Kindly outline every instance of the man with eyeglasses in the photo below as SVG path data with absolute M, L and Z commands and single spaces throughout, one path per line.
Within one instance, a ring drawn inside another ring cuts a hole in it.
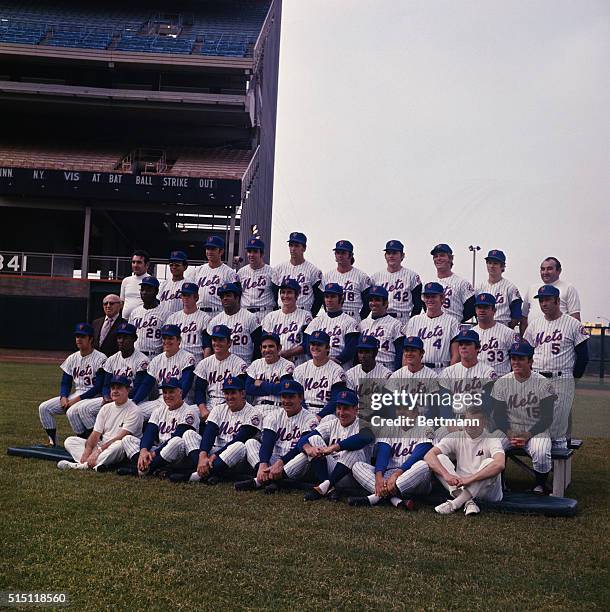
M 122 317 L 128 321 L 131 313 L 135 308 L 142 305 L 142 300 L 140 294 L 140 285 L 144 277 L 148 276 L 148 269 L 150 258 L 147 252 L 142 250 L 136 250 L 133 254 L 131 260 L 132 275 L 123 279 L 121 284 L 120 295 L 120 299 L 123 305 L 122 312 Z
M 110 294 L 105 296 L 102 303 L 104 314 L 103 316 L 93 320 L 92 324 L 94 332 L 93 347 L 107 356 L 111 356 L 119 350 L 117 345 L 116 332 L 120 324 L 126 321 L 121 316 L 121 301 L 119 296 L 115 294 Z

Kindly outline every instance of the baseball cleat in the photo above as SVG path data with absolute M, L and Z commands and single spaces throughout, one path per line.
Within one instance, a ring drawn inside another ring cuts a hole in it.
M 455 510 L 450 500 L 445 502 L 435 507 L 435 511 L 439 514 L 449 514 L 453 513 Z
M 332 489 L 326 494 L 326 499 L 331 502 L 335 502 L 336 503 L 340 501 L 340 496 L 337 490 L 336 489 Z
M 274 494 L 278 492 L 279 490 L 279 486 L 275 483 L 271 483 L 264 487 L 264 493 L 268 495 Z
M 256 483 L 254 479 L 246 479 L 248 480 L 239 481 L 234 484 L 234 489 L 237 491 L 249 491 L 257 489 Z
M 57 468 L 61 470 L 76 469 L 77 464 L 75 462 L 71 462 L 67 460 L 60 460 L 57 464 Z
M 201 478 L 197 472 L 196 471 L 192 473 L 188 479 L 189 484 L 190 483 L 194 483 L 202 481 L 201 480 Z
M 354 496 L 356 497 L 348 497 L 347 502 L 349 506 L 356 507 L 371 507 L 368 497 L 364 496 L 360 497 Z
M 415 509 L 415 503 L 413 499 L 409 498 L 403 500 L 399 503 L 397 507 L 403 510 L 408 511 L 414 511 Z
M 465 504 L 464 509 L 464 513 L 466 516 L 470 516 L 475 515 L 480 513 L 480 509 L 476 503 L 472 500 L 470 500 Z
M 547 492 L 543 486 L 541 485 L 536 485 L 532 490 L 532 492 L 538 495 L 545 495 Z
M 171 473 L 169 476 L 169 480 L 172 482 L 176 483 L 180 483 L 187 482 L 189 479 L 189 474 L 181 472 L 174 472 L 176 473 Z
M 315 488 L 310 491 L 307 492 L 304 496 L 304 501 L 316 501 L 321 499 L 325 496 L 316 488 Z
M 203 481 L 206 485 L 213 486 L 217 485 L 220 481 L 220 477 L 212 475 Z
M 137 473 L 137 468 L 136 468 L 132 466 L 124 466 L 117 469 L 116 474 L 120 476 L 136 476 L 138 472 Z

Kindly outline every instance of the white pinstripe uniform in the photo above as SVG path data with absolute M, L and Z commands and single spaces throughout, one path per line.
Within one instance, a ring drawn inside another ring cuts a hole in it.
M 212 409 L 207 419 L 207 424 L 212 423 L 218 425 L 219 431 L 209 455 L 213 455 L 232 440 L 242 425 L 252 426 L 260 430 L 262 425 L 262 416 L 258 408 L 246 403 L 242 409 L 234 412 L 229 409 L 226 403 L 221 403 Z M 235 442 L 218 455 L 229 468 L 233 467 L 246 458 L 246 448 L 244 442 Z M 200 448 L 201 436 L 194 431 L 190 430 L 183 434 L 184 447 L 187 455 L 191 452 Z
M 192 271 L 187 270 L 186 279 L 198 285 L 199 289 L 199 299 L 197 303 L 197 308 L 202 308 L 213 316 L 213 314 L 222 311 L 222 304 L 217 292 L 221 285 L 228 283 L 232 283 L 239 282 L 237 274 L 233 269 L 224 263 L 215 268 L 211 268 L 208 262 L 200 266 L 195 267 Z
M 187 281 L 184 278 L 174 282 L 171 278 L 161 282 L 157 298 L 166 312 L 168 317 L 173 314 L 182 310 L 183 306 L 181 298 L 181 291 L 182 285 Z
M 259 326 L 257 316 L 242 308 L 236 313 L 230 316 L 224 312 L 219 313 L 212 318 L 208 326 L 208 334 L 212 334 L 213 327 L 220 325 L 224 325 L 231 330 L 231 352 L 242 359 L 247 363 L 251 363 L 254 350 L 254 344 L 251 335 Z
M 307 406 L 310 411 L 315 414 L 319 413 L 330 399 L 331 395 L 331 389 L 334 384 L 341 382 L 346 382 L 346 376 L 344 370 L 336 363 L 330 360 L 325 364 L 317 367 L 311 359 L 303 364 L 295 368 L 293 375 L 294 380 L 300 382 L 304 389 L 304 399 Z
M 562 314 L 571 315 L 581 311 L 581 306 L 578 292 L 575 286 L 560 279 L 550 284 L 560 290 L 560 310 Z M 536 318 L 542 315 L 538 307 L 534 303 L 534 296 L 537 295 L 541 284 L 537 284 L 531 286 L 525 296 L 522 307 L 522 315 L 527 317 Z M 529 312 L 533 309 L 533 312 Z
M 278 383 L 283 376 L 292 376 L 294 371 L 294 364 L 288 360 L 281 357 L 275 363 L 268 364 L 264 358 L 257 359 L 247 368 L 246 372 L 253 380 L 261 380 L 272 383 Z M 265 418 L 269 412 L 275 412 L 281 405 L 280 395 L 267 395 L 265 396 L 257 396 L 252 399 L 252 403 L 260 410 Z
M 280 264 L 273 269 L 273 283 L 279 287 L 285 281 L 289 279 L 295 279 L 302 288 L 297 298 L 297 307 L 310 312 L 313 306 L 314 296 L 313 286 L 322 280 L 322 272 L 310 262 L 306 260 L 303 263 L 295 266 L 288 261 Z
M 454 364 L 444 369 L 439 379 L 440 386 L 447 389 L 453 394 L 476 394 L 481 393 L 485 385 L 497 379 L 497 374 L 492 368 L 478 361 L 473 367 L 467 367 L 460 363 Z M 463 414 L 467 406 L 453 404 L 453 410 L 455 414 Z
M 333 415 L 328 415 L 321 420 L 315 429 L 316 433 L 309 438 L 308 442 L 311 446 L 318 447 L 330 446 L 360 432 L 360 423 L 358 418 L 349 426 L 343 427 L 337 417 Z M 371 444 L 362 449 L 354 451 L 340 451 L 326 457 L 328 472 L 330 475 L 339 462 L 351 469 L 357 461 L 369 461 L 371 453 Z M 284 471 L 289 478 L 295 478 L 306 471 L 311 458 L 302 452 L 284 466 Z
M 396 318 L 403 323 L 407 323 L 410 319 L 413 306 L 412 292 L 414 288 L 421 284 L 420 276 L 414 271 L 401 266 L 396 272 L 390 272 L 386 270 L 375 273 L 371 278 L 372 284 L 382 286 L 388 291 L 388 313 L 396 313 Z
M 168 324 L 178 325 L 181 330 L 181 342 L 180 347 L 194 356 L 196 362 L 199 362 L 203 357 L 202 334 L 206 331 L 210 321 L 210 317 L 204 312 L 197 310 L 193 313 L 187 314 L 182 310 L 171 315 L 166 322 Z
M 480 362 L 493 368 L 498 376 L 502 376 L 511 371 L 510 359 L 508 352 L 512 344 L 519 341 L 519 334 L 508 327 L 496 321 L 496 322 L 491 328 L 483 329 L 478 325 L 472 329 L 479 335 L 481 346 L 478 358 Z
M 312 316 L 310 312 L 297 308 L 293 313 L 285 313 L 281 310 L 274 311 L 265 316 L 261 326 L 263 331 L 275 333 L 280 337 L 281 347 L 282 350 L 288 350 L 302 344 L 303 340 L 303 331 L 312 320 Z M 290 359 L 296 366 L 306 361 L 305 355 L 301 354 Z
M 182 460 L 185 456 L 184 444 L 181 436 L 172 437 L 177 428 L 181 425 L 188 425 L 198 431 L 200 417 L 196 406 L 189 405 L 183 402 L 181 406 L 173 410 L 168 407 L 163 398 L 159 396 L 148 423 L 158 426 L 158 443 L 150 450 L 154 450 L 162 446 L 160 453 L 161 457 L 170 464 Z M 123 450 L 129 460 L 140 452 L 140 436 L 127 435 L 122 440 Z
M 464 303 L 470 298 L 474 296 L 474 290 L 470 282 L 453 273 L 449 276 L 444 278 L 437 278 L 436 282 L 443 286 L 444 292 L 442 307 L 444 313 L 455 318 L 460 323 L 463 318 L 463 311 Z
M 295 447 L 302 435 L 318 427 L 318 421 L 314 414 L 303 408 L 296 414 L 289 417 L 283 409 L 273 411 L 264 416 L 263 423 L 263 429 L 269 429 L 278 435 L 269 463 L 271 466 Z M 258 440 L 251 438 L 245 444 L 248 464 L 253 468 L 260 462 L 259 456 L 261 444 Z M 304 471 L 295 477 L 303 476 Z
M 323 330 L 330 336 L 330 352 L 329 356 L 332 358 L 336 357 L 345 349 L 345 335 L 352 333 L 359 333 L 359 329 L 358 324 L 353 317 L 343 313 L 335 317 L 331 317 L 324 311 L 316 316 L 309 324 L 305 330 L 305 333 L 311 335 L 314 331 Z M 347 362 L 346 366 L 348 367 L 352 364 Z
M 372 285 L 372 281 L 368 275 L 360 269 L 352 267 L 350 271 L 342 273 L 336 269 L 325 272 L 322 278 L 321 289 L 323 290 L 326 285 L 330 283 L 336 283 L 344 288 L 344 302 L 342 308 L 343 312 L 353 318 L 358 324 L 360 321 L 360 312 L 363 307 L 362 296 L 361 294 Z
M 405 366 L 392 373 L 390 377 L 390 384 L 389 388 L 394 389 L 396 384 L 407 393 L 417 394 L 418 393 L 433 393 L 439 389 L 439 375 L 432 369 L 425 366 L 416 372 L 411 372 L 407 366 Z
M 199 362 L 196 367 L 194 372 L 196 376 L 208 382 L 206 406 L 210 411 L 212 407 L 225 402 L 222 387 L 225 380 L 228 376 L 236 377 L 246 372 L 248 366 L 243 360 L 235 355 L 231 354 L 223 360 L 219 360 L 214 354 Z
M 450 347 L 452 338 L 456 336 L 459 331 L 459 323 L 456 318 L 444 313 L 437 317 L 429 317 L 427 313 L 422 313 L 410 319 L 405 327 L 404 336 L 416 336 L 423 340 L 424 348 L 424 358 L 426 363 L 435 364 L 435 371 L 440 374 L 450 363 L 451 358 Z
M 395 351 L 394 341 L 403 337 L 402 324 L 398 319 L 388 315 L 374 319 L 370 315 L 361 322 L 359 327 L 362 334 L 375 337 L 379 342 L 379 348 L 376 359 L 376 362 L 393 371 L 396 349 Z
M 569 423 L 569 417 L 574 397 L 575 387 L 573 375 L 573 370 L 576 360 L 575 347 L 590 338 L 581 322 L 568 315 L 562 315 L 557 319 L 549 321 L 543 316 L 531 321 L 524 334 L 524 339 L 534 347 L 533 370 L 539 372 L 550 373 L 557 398 L 554 408 L 554 416 L 550 431 L 554 446 L 564 446 Z
M 392 373 L 389 369 L 382 365 L 376 363 L 375 367 L 370 372 L 364 372 L 361 363 L 346 371 L 346 381 L 347 387 L 357 392 L 359 399 L 359 407 L 370 409 L 372 393 L 379 393 L 383 391 L 385 381 L 389 378 Z
M 536 372 L 532 372 L 529 378 L 524 381 L 520 381 L 515 378 L 514 373 L 510 372 L 496 381 L 492 393 L 493 398 L 506 404 L 509 427 L 514 432 L 528 432 L 538 423 L 540 416 L 540 401 L 556 395 L 552 382 Z M 548 430 L 531 437 L 524 448 L 532 460 L 534 470 L 541 473 L 549 473 L 552 467 L 551 451 L 552 447 L 551 439 Z M 505 449 L 511 447 L 508 437 L 503 437 L 502 442 Z
M 276 302 L 273 294 L 272 285 L 273 268 L 269 265 L 265 263 L 260 269 L 255 269 L 249 264 L 242 267 L 238 272 L 238 276 L 242 289 L 241 306 L 251 311 L 257 318 L 259 325 L 265 316 L 275 308 Z
M 129 319 L 129 323 L 135 326 L 137 331 L 138 337 L 134 345 L 135 349 L 142 352 L 150 358 L 160 354 L 162 350 L 161 328 L 165 323 L 168 316 L 168 313 L 165 307 L 160 304 L 152 309 L 145 309 L 144 306 L 138 306 L 132 311 Z
M 434 432 L 431 428 L 423 427 L 414 427 L 408 430 L 397 428 L 389 432 L 387 437 L 378 438 L 377 444 L 385 443 L 391 447 L 391 453 L 387 468 L 382 475 L 386 479 L 398 470 L 407 461 L 417 444 L 424 442 L 434 442 Z M 432 477 L 429 467 L 425 461 L 419 460 L 396 479 L 396 486 L 402 494 L 424 495 L 430 493 L 431 489 Z M 357 462 L 352 469 L 354 477 L 363 488 L 370 493 L 375 493 L 375 466 L 365 462 Z
M 497 282 L 491 283 L 487 280 L 480 283 L 477 288 L 476 293 L 488 293 L 494 296 L 496 302 L 495 306 L 496 308 L 494 316 L 495 321 L 504 325 L 508 325 L 511 319 L 510 304 L 514 301 L 522 298 L 518 289 L 509 279 L 502 278 Z
M 61 370 L 73 378 L 73 384 L 74 392 L 69 395 L 69 400 L 80 395 L 94 386 L 95 378 L 96 374 L 106 361 L 106 355 L 94 349 L 90 354 L 83 356 L 77 351 L 68 356 L 64 362 L 60 365 Z M 60 396 L 42 402 L 39 406 L 39 415 L 42 426 L 46 429 L 55 429 L 56 425 L 54 415 L 64 414 L 64 411 L 60 404 Z M 74 412 L 79 412 L 77 407 L 80 402 L 76 402 L 67 412 L 75 408 Z

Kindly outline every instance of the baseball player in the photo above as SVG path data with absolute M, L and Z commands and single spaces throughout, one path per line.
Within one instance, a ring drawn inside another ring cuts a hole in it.
M 280 264 L 273 269 L 273 283 L 278 289 L 289 279 L 295 279 L 301 288 L 297 298 L 297 307 L 311 312 L 315 317 L 323 302 L 323 296 L 319 286 L 322 280 L 322 272 L 304 257 L 307 246 L 307 239 L 304 233 L 296 232 L 291 232 L 288 243 L 290 255 L 290 260 Z
M 271 332 L 279 335 L 282 348 L 280 356 L 290 360 L 297 366 L 306 361 L 303 345 L 303 331 L 312 320 L 312 316 L 310 312 L 297 307 L 297 301 L 300 291 L 300 286 L 295 279 L 286 279 L 281 284 L 279 291 L 279 297 L 281 304 L 281 308 L 266 315 L 261 325 L 262 329 L 266 332 Z
M 264 416 L 262 438 L 260 442 L 255 438 L 251 438 L 245 442 L 247 460 L 257 475 L 253 478 L 235 483 L 235 489 L 239 491 L 254 490 L 264 487 L 265 493 L 275 493 L 278 487 L 275 481 L 283 478 L 283 469 L 286 464 L 299 453 L 296 447 L 302 435 L 315 429 L 318 425 L 318 418 L 302 406 L 304 395 L 304 390 L 301 384 L 296 381 L 288 379 L 281 383 L 280 395 L 282 407 Z M 302 478 L 308 466 L 307 462 L 303 462 L 301 472 L 293 472 L 293 478 Z
M 223 309 L 217 290 L 223 283 L 239 283 L 237 272 L 221 261 L 225 250 L 225 240 L 219 236 L 209 236 L 204 245 L 207 263 L 194 268 L 188 275 L 188 280 L 198 285 L 199 289 L 199 296 L 198 307 L 212 317 Z
M 388 312 L 400 320 L 403 324 L 407 323 L 410 317 L 420 313 L 422 308 L 421 293 L 421 280 L 417 273 L 401 265 L 404 258 L 404 246 L 399 240 L 391 240 L 386 243 L 385 251 L 386 270 L 374 274 L 371 279 L 373 285 L 384 287 L 388 293 Z
M 138 336 L 135 348 L 151 359 L 162 351 L 161 328 L 165 323 L 168 313 L 157 298 L 159 282 L 155 277 L 145 276 L 140 283 L 140 293 L 143 304 L 133 309 L 128 322 L 135 326 Z
M 441 483 L 450 493 L 451 499 L 435 507 L 435 511 L 440 514 L 450 514 L 463 507 L 466 517 L 480 513 L 480 509 L 475 500 L 501 501 L 503 496 L 501 480 L 501 474 L 505 466 L 505 455 L 500 438 L 503 434 L 497 430 L 491 433 L 485 430 L 486 418 L 480 407 L 470 406 L 465 414 L 470 423 L 463 430 L 451 432 L 436 443 L 424 458 Z M 455 460 L 451 460 L 449 456 L 453 456 Z
M 401 321 L 388 314 L 388 292 L 383 286 L 373 285 L 369 291 L 369 301 L 370 315 L 359 324 L 360 331 L 363 335 L 376 337 L 380 343 L 376 362 L 393 371 L 399 368 L 401 364 L 403 334 Z
M 197 308 L 198 292 L 198 287 L 195 283 L 186 282 L 181 285 L 180 294 L 182 305 L 182 310 L 169 316 L 167 320 L 167 324 L 176 325 L 181 329 L 181 348 L 187 351 L 193 355 L 197 364 L 203 358 L 204 348 L 211 346 L 211 341 L 207 332 L 207 328 L 211 318 L 205 313 Z
M 231 342 L 231 330 L 223 325 L 212 327 L 211 338 L 213 354 L 199 362 L 195 369 L 195 403 L 199 409 L 200 416 L 202 423 L 206 420 L 211 409 L 215 406 L 224 402 L 224 397 L 222 385 L 228 376 L 235 377 L 246 376 L 247 364 L 240 358 L 230 352 Z
M 234 468 L 246 458 L 245 442 L 259 433 L 262 425 L 262 416 L 258 410 L 246 402 L 244 385 L 241 379 L 228 376 L 223 383 L 224 402 L 214 407 L 209 414 L 203 437 L 193 431 L 188 431 L 183 434 L 184 447 L 196 470 L 191 475 L 189 481 L 194 482 L 204 481 L 208 484 L 216 484 L 226 471 Z
M 233 283 L 225 283 L 218 288 L 217 293 L 222 303 L 223 311 L 212 318 L 208 326 L 208 335 L 214 326 L 224 325 L 232 330 L 232 352 L 249 364 L 253 358 L 260 357 L 260 343 L 261 329 L 256 315 L 241 307 L 240 301 L 241 297 L 241 286 Z M 207 357 L 212 353 L 211 349 L 207 349 L 203 352 Z
M 271 266 L 265 263 L 263 258 L 265 246 L 263 240 L 253 237 L 248 240 L 246 248 L 248 263 L 238 271 L 238 277 L 241 284 L 242 292 L 241 306 L 256 315 L 259 325 L 266 315 L 275 309 L 278 295 L 274 295 L 273 286 L 273 270 Z
M 497 305 L 496 298 L 490 293 L 480 293 L 475 296 L 475 312 L 478 324 L 472 328 L 478 335 L 481 343 L 479 354 L 479 361 L 493 368 L 499 377 L 510 372 L 511 365 L 508 353 L 511 346 L 521 337 L 509 327 L 498 322 L 495 318 L 497 311 Z
M 171 251 L 169 258 L 169 267 L 172 277 L 163 281 L 160 286 L 158 297 L 161 304 L 169 315 L 181 311 L 183 307 L 181 296 L 181 288 L 185 281 L 184 275 L 188 267 L 188 259 L 186 254 L 182 251 Z
M 127 435 L 122 440 L 123 450 L 131 465 L 127 468 L 121 468 L 116 472 L 120 475 L 135 474 L 142 476 L 152 474 L 158 470 L 179 462 L 185 457 L 185 450 L 182 436 L 187 430 L 198 431 L 199 425 L 199 414 L 197 408 L 184 402 L 183 398 L 181 381 L 176 378 L 169 378 L 161 383 L 162 396 L 155 402 L 155 406 L 141 436 Z
M 125 456 L 122 445 L 122 439 L 128 435 L 141 435 L 142 425 L 142 417 L 134 403 L 129 398 L 130 380 L 126 377 L 120 376 L 112 378 L 111 385 L 111 402 L 104 405 L 98 413 L 92 433 L 85 439 L 79 436 L 71 436 L 66 439 L 64 445 L 66 449 L 74 459 L 74 463 L 64 459 L 58 462 L 57 467 L 62 470 L 71 469 L 94 469 L 98 472 L 102 466 L 107 466 L 121 461 Z
M 547 477 L 552 467 L 552 443 L 548 431 L 553 419 L 553 407 L 556 397 L 552 382 L 540 374 L 532 371 L 534 349 L 527 342 L 521 341 L 514 344 L 509 351 L 512 371 L 498 379 L 492 391 L 492 397 L 494 401 L 494 420 L 498 428 L 507 435 L 502 440 L 504 448 L 522 448 L 532 459 L 536 482 L 533 492 L 544 495 Z
M 459 324 L 456 318 L 445 313 L 442 306 L 444 297 L 444 290 L 441 284 L 434 282 L 425 283 L 422 293 L 426 311 L 410 319 L 405 328 L 405 336 L 417 336 L 423 340 L 426 361 L 424 365 L 439 374 L 451 363 L 457 362 L 458 358 L 457 347 L 451 344 L 451 340 L 459 332 Z
M 262 356 L 247 367 L 246 393 L 253 398 L 252 404 L 261 411 L 263 417 L 281 407 L 280 392 L 284 380 L 292 377 L 294 369 L 294 363 L 279 356 L 281 345 L 279 335 L 272 333 L 264 332 L 261 337 L 261 350 Z
M 557 398 L 554 408 L 554 416 L 550 431 L 554 447 L 565 448 L 567 444 L 566 436 L 568 432 L 569 420 L 575 389 L 574 379 L 583 376 L 589 358 L 587 341 L 589 337 L 587 331 L 575 317 L 561 313 L 560 290 L 552 285 L 542 285 L 533 299 L 538 299 L 543 316 L 533 319 L 522 338 L 534 347 L 533 370 L 552 380 Z
M 335 401 L 338 393 L 346 388 L 346 377 L 343 368 L 329 358 L 330 346 L 330 338 L 326 332 L 319 330 L 311 334 L 309 346 L 312 359 L 296 367 L 293 374 L 294 379 L 303 385 L 305 393 L 305 401 L 309 410 L 321 418 L 329 414 L 335 414 Z
M 332 360 L 347 369 L 351 366 L 356 350 L 357 341 L 360 334 L 357 323 L 354 318 L 344 313 L 342 309 L 344 302 L 344 288 L 336 283 L 327 283 L 324 290 L 324 299 L 325 311 L 319 313 L 309 324 L 305 330 L 304 341 L 304 346 L 307 347 L 311 334 L 317 330 L 324 330 L 330 337 L 330 356 Z
M 388 368 L 376 362 L 376 358 L 379 350 L 379 340 L 372 336 L 361 335 L 358 340 L 356 347 L 357 352 L 358 364 L 346 372 L 346 384 L 348 388 L 358 393 L 362 404 L 365 398 L 376 392 L 380 392 L 381 388 L 377 381 L 388 379 L 392 373 Z
M 107 357 L 102 353 L 93 349 L 93 327 L 87 323 L 80 323 L 75 326 L 74 332 L 77 351 L 71 354 L 60 366 L 63 373 L 60 386 L 60 395 L 39 404 L 39 415 L 41 423 L 48 436 L 50 445 L 56 446 L 56 430 L 55 415 L 64 414 L 70 410 L 82 400 L 93 398 L 101 394 L 104 377 L 102 369 Z M 84 427 L 82 432 L 76 432 L 83 435 L 85 431 Z M 74 385 L 74 392 L 70 391 Z
M 123 279 L 121 283 L 120 294 L 120 299 L 122 303 L 122 318 L 128 321 L 131 313 L 136 307 L 142 305 L 142 301 L 140 293 L 140 286 L 141 282 L 148 274 L 148 269 L 150 258 L 147 252 L 142 250 L 135 250 L 132 256 L 131 263 L 132 275 Z
M 430 252 L 433 258 L 433 262 L 437 272 L 437 280 L 444 290 L 443 309 L 445 313 L 456 318 L 458 322 L 464 322 L 470 320 L 474 315 L 474 290 L 471 284 L 465 279 L 457 275 L 452 272 L 453 262 L 453 251 L 449 245 L 443 243 L 435 246 Z
M 476 291 L 477 294 L 488 293 L 494 296 L 496 308 L 495 317 L 496 322 L 503 324 L 513 329 L 520 323 L 522 316 L 521 310 L 523 301 L 517 287 L 510 281 L 502 276 L 506 266 L 506 257 L 503 251 L 494 249 L 489 251 L 485 260 L 488 273 L 488 279 L 480 283 Z
M 344 287 L 344 295 L 343 312 L 353 318 L 357 323 L 368 315 L 368 290 L 372 283 L 368 275 L 364 272 L 353 266 L 355 261 L 353 252 L 354 248 L 352 243 L 347 240 L 340 240 L 336 243 L 334 251 L 337 268 L 323 274 L 321 286 L 322 290 L 330 283 Z

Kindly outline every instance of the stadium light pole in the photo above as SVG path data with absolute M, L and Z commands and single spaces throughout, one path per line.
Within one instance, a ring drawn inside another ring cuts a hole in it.
M 467 248 L 472 252 L 473 259 L 472 260 L 472 284 L 473 288 L 475 287 L 476 265 L 476 255 L 478 251 L 480 251 L 481 246 L 475 245 L 471 245 Z

